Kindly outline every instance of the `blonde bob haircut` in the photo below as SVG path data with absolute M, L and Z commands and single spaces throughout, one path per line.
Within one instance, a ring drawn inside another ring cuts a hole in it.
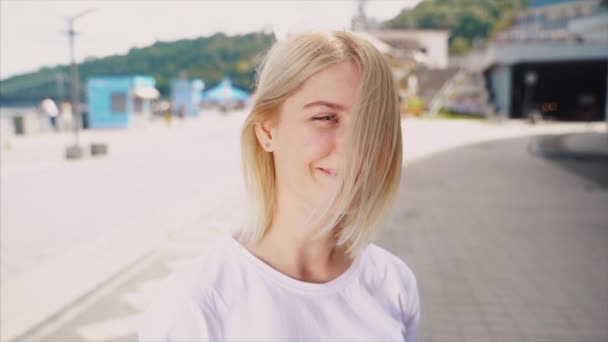
M 336 246 L 344 246 L 352 257 L 373 240 L 384 224 L 392 206 L 400 181 L 402 161 L 402 143 L 398 97 L 390 66 L 385 58 L 371 43 L 354 33 L 342 31 L 310 32 L 294 35 L 275 43 L 269 51 L 261 64 L 257 74 L 253 108 L 243 124 L 241 135 L 242 163 L 246 192 L 246 217 L 237 237 L 242 243 L 256 242 L 262 239 L 277 210 L 274 156 L 263 148 L 255 133 L 255 125 L 266 120 L 277 121 L 283 104 L 309 77 L 337 63 L 346 62 L 353 63 L 359 72 L 359 86 L 354 106 L 350 111 L 351 116 L 343 144 L 337 186 L 318 208 L 311 210 L 310 217 L 302 228 L 313 230 L 315 237 L 332 234 L 335 239 Z

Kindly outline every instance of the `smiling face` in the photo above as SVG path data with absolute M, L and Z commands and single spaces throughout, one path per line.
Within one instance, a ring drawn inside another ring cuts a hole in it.
M 273 152 L 278 193 L 296 198 L 307 206 L 317 206 L 328 194 L 332 187 L 337 184 L 337 178 L 340 172 L 339 167 L 341 146 L 345 136 L 351 110 L 355 102 L 359 83 L 359 72 L 352 63 L 343 62 L 329 67 L 307 79 L 297 91 L 284 101 L 275 126 L 267 121 L 255 128 L 262 145 L 268 143 L 272 146 L 266 150 Z

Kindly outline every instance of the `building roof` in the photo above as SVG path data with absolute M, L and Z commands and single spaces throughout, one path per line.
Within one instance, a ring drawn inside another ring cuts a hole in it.
M 382 53 L 385 54 L 391 54 L 392 50 L 391 46 L 383 41 L 372 35 L 365 32 L 356 31 L 352 32 L 354 33 L 360 37 L 367 40 L 368 41 L 377 49 Z
M 528 5 L 529 8 L 535 8 L 549 6 L 560 5 L 564 4 L 569 3 L 579 2 L 579 0 L 530 0 L 529 4 Z

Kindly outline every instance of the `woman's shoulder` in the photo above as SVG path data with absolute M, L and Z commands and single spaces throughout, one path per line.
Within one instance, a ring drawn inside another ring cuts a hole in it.
M 403 260 L 377 244 L 372 243 L 366 248 L 367 272 L 373 275 L 374 278 L 384 286 L 388 286 L 395 290 L 415 291 L 417 286 L 416 276 L 410 267 Z
M 406 340 L 416 340 L 415 336 L 420 318 L 420 299 L 416 276 L 410 267 L 401 259 L 380 246 L 371 243 L 366 250 L 367 257 L 366 270 L 369 279 L 373 279 L 376 285 L 374 292 L 378 298 L 383 298 L 392 304 L 389 306 L 398 308 L 407 331 Z

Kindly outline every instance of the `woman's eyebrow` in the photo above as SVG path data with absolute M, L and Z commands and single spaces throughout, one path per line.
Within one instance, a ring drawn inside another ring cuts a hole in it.
M 324 106 L 333 109 L 344 111 L 346 110 L 346 107 L 340 104 L 319 100 L 321 101 L 317 101 L 311 102 L 303 106 L 303 109 L 305 109 L 317 106 Z

